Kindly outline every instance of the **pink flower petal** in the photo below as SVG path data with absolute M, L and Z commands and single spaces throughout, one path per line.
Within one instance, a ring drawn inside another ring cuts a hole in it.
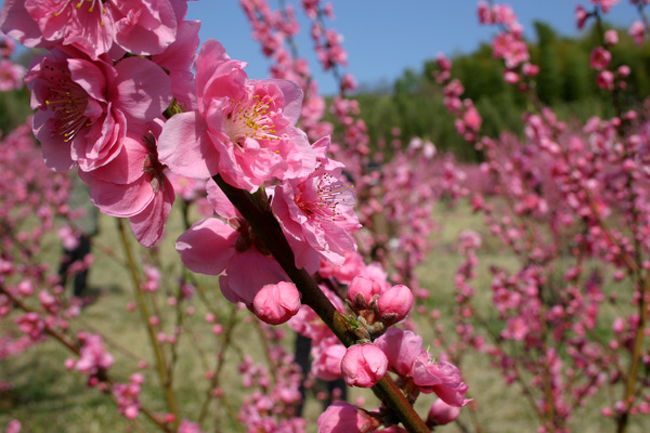
M 161 115 L 171 101 L 171 84 L 167 75 L 162 68 L 149 60 L 137 57 L 130 57 L 121 61 L 115 66 L 118 76 L 114 84 L 116 93 L 116 107 L 125 113 L 129 122 L 129 128 L 131 131 L 133 121 L 148 122 Z
M 232 227 L 215 218 L 207 218 L 195 224 L 177 239 L 176 248 L 179 253 L 184 264 L 193 271 L 210 275 L 217 275 L 223 272 L 235 253 L 234 247 L 238 234 Z
M 156 245 L 162 237 L 164 232 L 164 227 L 173 204 L 175 197 L 173 187 L 169 181 L 165 178 L 161 187 L 162 191 L 155 195 L 154 200 L 140 213 L 130 218 L 130 224 L 133 232 L 137 240 L 146 247 L 151 247 Z
M 174 115 L 166 122 L 158 139 L 158 150 L 159 160 L 166 165 L 175 173 L 191 178 L 206 179 L 217 173 L 217 164 L 212 143 L 207 135 L 204 120 L 195 112 L 187 112 Z
M 143 176 L 135 182 L 129 184 L 121 185 L 103 181 L 93 176 L 92 172 L 84 172 L 80 170 L 79 175 L 90 187 L 90 196 L 91 202 L 106 214 L 119 217 L 130 217 L 136 215 L 144 210 L 153 200 L 155 194 L 149 181 Z
M 99 101 L 107 102 L 105 98 L 106 90 L 106 77 L 104 72 L 94 63 L 83 59 L 75 58 L 70 58 L 66 60 L 70 74 L 71 80 L 79 85 L 93 98 Z
M 52 127 L 48 125 L 50 119 L 54 117 L 54 113 L 51 111 L 38 110 L 33 117 L 33 128 L 34 134 L 40 142 L 42 146 L 42 151 L 46 166 L 51 169 L 58 171 L 66 171 L 73 167 L 74 163 L 70 155 L 70 144 L 65 142 L 60 135 L 52 133 Z

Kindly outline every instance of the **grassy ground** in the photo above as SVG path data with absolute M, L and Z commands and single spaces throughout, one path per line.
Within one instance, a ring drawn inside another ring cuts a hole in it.
M 109 397 L 87 387 L 81 374 L 64 372 L 63 363 L 69 356 L 55 341 L 45 341 L 23 353 L 0 363 L 0 378 L 13 384 L 12 390 L 0 392 L 0 432 L 12 417 L 22 421 L 25 433 L 90 433 L 107 431 L 144 432 L 155 431 L 154 426 L 141 417 L 133 424 L 119 415 Z M 126 382 L 141 358 L 151 363 L 151 351 L 137 312 L 127 311 L 126 304 L 134 300 L 131 280 L 122 263 L 123 257 L 113 219 L 101 217 L 101 233 L 94 247 L 96 258 L 90 274 L 90 286 L 99 299 L 84 310 L 83 322 L 74 326 L 85 328 L 88 324 L 110 337 L 109 348 L 117 360 L 111 374 L 119 381 Z M 206 370 L 214 368 L 220 346 L 219 339 L 211 333 L 212 326 L 202 319 L 210 309 L 225 321 L 233 309 L 218 292 L 215 278 L 200 277 L 207 303 L 192 301 L 195 313 L 184 320 L 185 332 L 180 335 L 179 362 L 175 369 L 175 389 L 181 413 L 193 421 L 198 418 L 201 404 L 209 387 L 205 377 Z M 463 360 L 462 371 L 477 405 L 474 420 L 466 409 L 460 421 L 468 426 L 477 421 L 484 433 L 536 432 L 535 416 L 516 386 L 506 387 L 500 375 L 483 355 L 471 355 Z M 422 286 L 432 290 L 429 305 L 441 311 L 441 324 L 451 325 L 454 272 L 462 259 L 455 250 L 454 243 L 462 229 L 484 232 L 481 217 L 471 214 L 465 205 L 454 209 L 439 208 L 436 216 L 444 227 L 436 236 L 437 247 L 417 272 Z M 220 418 L 221 432 L 245 431 L 236 417 L 236 409 L 244 395 L 240 375 L 236 368 L 241 357 L 248 354 L 264 364 L 263 346 L 265 342 L 254 326 L 246 323 L 250 315 L 246 310 L 234 313 L 237 320 L 230 349 L 226 352 L 221 386 L 229 400 L 210 405 L 207 418 Z M 476 285 L 479 289 L 478 304 L 488 308 L 490 296 L 487 262 L 509 267 L 516 266 L 516 259 L 488 237 L 478 256 L 482 263 Z M 168 236 L 155 255 L 139 250 L 148 260 L 158 263 L 172 275 L 179 275 L 180 269 L 172 242 L 181 231 L 180 217 L 171 219 Z M 574 419 L 575 432 L 585 433 L 614 432 L 613 422 L 598 416 L 599 405 L 578 411 Z M 142 401 L 153 412 L 165 412 L 164 401 L 157 387 L 158 380 L 153 368 L 142 370 L 146 378 Z M 166 305 L 167 294 L 174 296 L 178 281 L 170 278 L 164 280 L 156 306 L 169 321 L 162 325 L 167 334 L 174 328 L 174 308 Z M 316 432 L 314 422 L 321 410 L 320 402 L 312 398 L 306 404 L 309 431 Z M 364 390 L 351 390 L 351 400 L 363 398 L 374 406 L 374 397 Z M 630 428 L 629 433 L 645 433 L 650 422 L 640 419 Z M 420 330 L 427 340 L 432 342 L 433 334 L 426 322 L 420 322 Z M 424 396 L 418 406 L 422 413 L 432 401 L 432 396 Z M 455 424 L 440 430 L 463 432 L 461 427 Z M 58 259 L 54 246 L 50 251 L 55 265 Z M 289 332 L 286 344 L 291 345 L 293 337 Z M 110 256 L 101 252 L 111 249 Z

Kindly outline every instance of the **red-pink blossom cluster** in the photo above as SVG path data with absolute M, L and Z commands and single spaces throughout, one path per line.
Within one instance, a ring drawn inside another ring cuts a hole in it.
M 529 62 L 530 56 L 527 44 L 523 37 L 523 28 L 517 20 L 517 16 L 509 5 L 501 4 L 488 4 L 480 1 L 478 8 L 479 22 L 485 24 L 497 25 L 501 31 L 492 39 L 493 57 L 504 60 L 506 67 L 503 73 L 503 78 L 506 83 L 517 86 L 521 91 L 529 88 L 528 80 L 539 73 L 539 67 Z
M 130 420 L 135 419 L 138 415 L 140 407 L 139 396 L 144 379 L 143 375 L 136 373 L 130 376 L 130 382 L 127 384 L 118 383 L 113 386 L 112 391 L 117 403 L 119 411 L 124 417 Z
M 33 60 L 25 80 L 32 93 L 31 105 L 36 111 L 33 123 L 34 132 L 43 147 L 43 153 L 48 167 L 62 172 L 78 165 L 80 177 L 90 186 L 92 202 L 104 213 L 129 218 L 137 239 L 148 247 L 156 244 L 162 236 L 164 224 L 174 199 L 174 190 L 167 178 L 165 168 L 158 160 L 156 141 L 161 129 L 162 117 L 173 98 L 183 107 L 190 107 L 193 103 L 191 70 L 198 41 L 199 22 L 184 21 L 187 6 L 185 0 L 146 1 L 136 4 L 120 1 L 57 4 L 40 0 L 23 2 L 10 1 L 4 4 L 1 25 L 3 31 L 28 46 L 48 48 L 47 53 Z
M 81 333 L 77 336 L 82 345 L 79 360 L 66 363 L 70 368 L 74 368 L 80 372 L 89 376 L 92 378 L 103 374 L 113 365 L 114 359 L 112 355 L 107 352 L 101 336 L 97 334 L 90 334 Z
M 67 204 L 72 183 L 69 175 L 48 172 L 43 162 L 40 150 L 32 139 L 30 128 L 26 125 L 22 125 L 0 140 L 0 170 L 2 174 L 0 181 L 0 245 L 0 317 L 6 325 L 0 334 L 1 346 L 0 355 L 2 359 L 18 354 L 34 344 L 44 340 L 48 331 L 68 329 L 69 320 L 79 314 L 79 300 L 72 300 L 65 297 L 57 275 L 51 264 L 40 256 L 40 250 L 53 247 L 47 233 L 59 231 L 65 224 L 73 224 L 80 213 L 71 209 Z M 29 305 L 29 309 L 21 309 L 18 304 Z
M 638 318 L 647 315 L 650 298 L 647 269 L 648 244 L 644 239 L 648 224 L 648 178 L 639 161 L 645 160 L 645 145 L 641 144 L 647 134 L 647 110 L 625 110 L 617 98 L 624 89 L 629 67 L 609 71 L 613 56 L 605 47 L 616 44 L 619 35 L 610 30 L 592 54 L 591 67 L 600 70 L 599 85 L 610 90 L 618 113 L 611 119 L 590 118 L 581 128 L 573 128 L 558 120 L 552 110 L 544 107 L 524 114 L 524 139 L 504 134 L 497 141 L 482 136 L 473 142 L 487 157 L 482 166 L 484 176 L 496 179 L 495 194 L 504 200 L 499 205 L 475 192 L 471 202 L 474 210 L 485 214 L 488 230 L 521 260 L 515 270 L 491 265 L 494 314 L 476 308 L 474 301 L 475 289 L 470 281 L 476 277 L 481 239 L 476 233 L 464 232 L 459 241 L 465 261 L 457 270 L 455 326 L 459 342 L 446 342 L 441 326 L 437 326 L 438 342 L 446 347 L 452 360 L 460 359 L 464 351 L 479 350 L 489 355 L 508 383 L 516 383 L 530 390 L 543 389 L 530 400 L 537 412 L 541 431 L 569 432 L 572 413 L 603 388 L 611 387 L 616 396 L 603 414 L 615 418 L 619 429 L 624 428 L 630 415 L 645 413 L 649 410 L 647 388 L 634 366 L 650 360 L 639 336 L 644 333 Z M 627 305 L 626 317 L 604 318 L 605 305 Z M 593 331 L 599 327 L 610 327 L 627 343 L 623 344 L 599 336 Z M 608 278 L 616 282 L 627 279 L 630 290 L 625 293 L 613 293 L 606 285 Z M 452 82 L 449 62 L 445 61 L 437 75 L 441 84 Z M 481 331 L 488 316 L 500 322 L 499 334 Z M 600 18 L 579 8 L 579 27 L 590 17 Z M 606 12 L 614 3 L 594 2 Z M 462 113 L 451 111 L 459 119 Z
M 269 351 L 268 355 L 271 365 L 272 373 L 269 369 L 255 363 L 250 357 L 246 357 L 239 365 L 239 369 L 245 388 L 253 391 L 245 397 L 238 417 L 246 427 L 249 432 L 263 431 L 268 432 L 290 432 L 301 433 L 306 431 L 306 421 L 297 414 L 297 408 L 302 399 L 299 389 L 302 377 L 299 367 L 294 362 L 293 356 L 285 351 L 282 347 L 283 331 L 264 328 L 263 333 L 269 342 Z

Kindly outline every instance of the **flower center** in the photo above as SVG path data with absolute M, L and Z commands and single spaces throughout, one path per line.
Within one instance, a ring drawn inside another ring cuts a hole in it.
M 250 138 L 256 140 L 279 140 L 269 109 L 273 101 L 269 96 L 262 97 L 256 93 L 252 99 L 244 102 L 231 99 L 231 110 L 226 116 L 224 124 L 224 129 L 232 142 L 241 146 L 246 138 Z
M 100 26 L 105 26 L 103 18 L 107 11 L 102 4 L 107 0 L 78 0 L 75 4 L 75 0 L 65 0 L 61 3 L 61 7 L 55 12 L 54 11 L 54 16 L 57 17 L 63 13 L 67 7 L 74 3 L 75 10 L 81 10 L 84 4 L 89 7 L 86 9 L 88 13 L 92 13 L 96 10 L 98 10 L 100 14 Z M 96 5 L 100 6 L 96 9 Z
M 74 139 L 74 138 L 84 126 L 90 126 L 89 118 L 84 115 L 88 104 L 88 96 L 84 90 L 77 84 L 71 81 L 68 73 L 48 64 L 44 65 L 46 79 L 49 83 L 48 89 L 49 93 L 45 103 L 55 114 L 55 127 L 53 132 L 63 137 L 64 142 L 68 142 Z
M 342 214 L 342 208 L 349 208 L 353 206 L 354 200 L 351 189 L 352 185 L 346 185 L 325 171 L 318 179 L 315 190 L 311 191 L 300 191 L 295 197 L 295 201 L 298 206 L 305 214 L 310 216 L 315 215 L 336 220 L 340 218 Z

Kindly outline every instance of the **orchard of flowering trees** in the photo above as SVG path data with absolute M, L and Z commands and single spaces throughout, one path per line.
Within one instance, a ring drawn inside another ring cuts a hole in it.
M 507 4 L 479 1 L 476 24 L 493 28 L 492 55 L 501 67 L 503 81 L 525 99 L 519 135 L 503 130 L 497 138 L 484 134 L 481 113 L 452 72 L 452 60 L 440 54 L 430 72 L 459 135 L 483 163 L 463 166 L 421 137 L 373 142 L 354 94 L 357 80 L 346 72 L 347 54 L 333 23 L 333 4 L 314 0 L 294 1 L 239 0 L 255 39 L 272 64 L 266 79 L 249 79 L 245 59 L 233 59 L 218 40 L 199 41 L 200 22 L 187 20 L 188 0 L 5 0 L 0 17 L 0 90 L 8 93 L 27 86 L 33 115 L 0 139 L 0 375 L 41 347 L 65 354 L 56 371 L 87 387 L 80 402 L 100 399 L 132 431 L 197 432 L 338 433 L 461 431 L 474 433 L 519 430 L 520 424 L 509 425 L 499 400 L 520 402 L 529 429 L 541 432 L 645 432 L 650 426 L 650 104 L 629 91 L 631 68 L 611 54 L 623 38 L 647 45 L 650 31 L 646 0 L 582 0 L 575 8 L 576 27 L 594 26 L 599 37 L 588 60 L 597 84 L 613 108 L 614 116 L 579 121 L 557 115 L 539 96 L 539 74 L 515 11 Z M 4 373 L 0 378 L 0 427 L 8 433 L 51 431 L 29 412 L 29 401 Z M 77 280 L 100 267 L 105 259 L 123 271 L 110 277 L 125 293 L 109 291 L 91 299 Z M 451 249 L 438 240 L 447 215 L 474 213 L 482 227 L 462 227 Z M 612 7 L 633 8 L 639 16 L 626 30 L 606 28 L 604 20 Z M 434 275 L 452 275 L 440 284 L 454 290 L 446 307 L 421 277 L 424 266 Z M 339 95 L 324 99 L 311 72 L 316 67 L 331 72 L 339 87 Z M 308 64 L 294 41 L 299 32 L 309 32 L 319 64 Z M 11 61 L 16 42 L 36 51 L 27 69 Z M 457 255 L 456 270 L 445 273 L 436 258 Z M 480 376 L 499 377 L 499 396 L 491 395 Z M 295 14 L 305 14 L 311 27 L 300 28 Z M 314 395 L 323 408 L 304 410 Z M 508 255 L 507 264 L 482 248 Z M 126 333 L 138 333 L 137 344 Z

